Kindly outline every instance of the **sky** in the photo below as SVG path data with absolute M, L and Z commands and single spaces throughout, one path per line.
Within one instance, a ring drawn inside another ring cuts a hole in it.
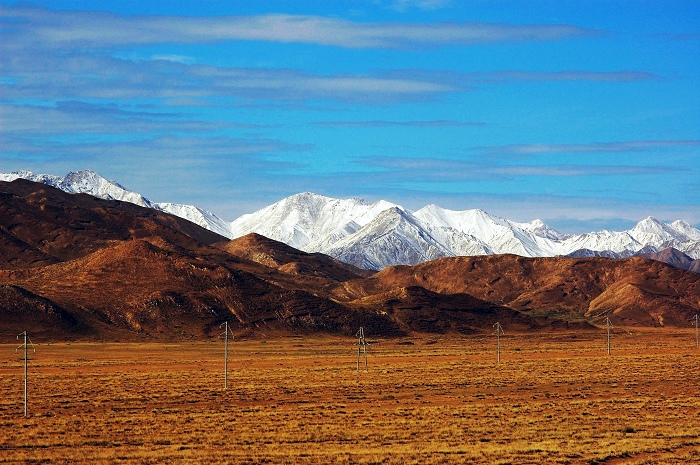
M 700 227 L 700 1 L 666 0 L 489 0 L 312 0 L 238 1 L 58 0 L 22 2 L 0 0 L 0 173 L 22 170 L 59 175 L 88 168 L 154 201 L 196 205 L 231 221 L 301 191 L 337 198 L 361 197 L 368 201 L 387 200 L 414 211 L 430 203 L 454 210 L 480 209 L 517 222 L 540 219 L 562 232 L 627 229 L 649 215 L 666 222 L 679 219 Z

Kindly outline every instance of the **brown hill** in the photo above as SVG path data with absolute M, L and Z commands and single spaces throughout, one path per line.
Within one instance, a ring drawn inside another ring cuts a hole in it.
M 684 326 L 700 306 L 700 275 L 652 261 L 640 259 L 530 259 L 508 255 L 443 259 L 411 267 L 391 267 L 377 273 L 359 269 L 320 254 L 308 254 L 255 234 L 230 241 L 177 217 L 125 203 L 69 194 L 44 185 L 19 180 L 0 185 L 0 334 L 11 338 L 25 329 L 56 339 L 100 338 L 109 340 L 143 338 L 171 339 L 217 337 L 222 321 L 229 321 L 235 332 L 252 334 L 303 333 L 320 332 L 352 335 L 363 325 L 369 334 L 390 336 L 416 332 L 461 333 L 491 331 L 496 320 L 511 331 L 528 331 L 546 328 L 589 328 L 609 315 L 616 324 L 653 326 L 664 325 Z
M 211 244 L 226 239 L 221 236 L 181 218 L 128 203 L 100 199 L 84 194 L 70 194 L 46 185 L 19 179 L 9 183 L 0 181 L 0 261 L 0 268 L 21 268 L 41 266 L 81 257 L 120 241 L 155 236 L 160 236 L 169 242 L 187 248 L 196 248 L 198 244 Z
M 464 293 L 486 301 L 520 311 L 532 316 L 548 316 L 571 320 L 584 319 L 598 324 L 608 315 L 614 323 L 628 325 L 661 326 L 665 325 L 684 326 L 700 308 L 700 275 L 655 261 L 638 258 L 622 259 L 593 258 L 587 259 L 563 258 L 527 258 L 510 255 L 491 255 L 493 256 L 445 258 L 411 267 L 390 267 L 365 280 L 346 283 L 339 292 L 345 295 L 361 297 L 381 293 L 391 289 L 416 286 L 444 295 Z

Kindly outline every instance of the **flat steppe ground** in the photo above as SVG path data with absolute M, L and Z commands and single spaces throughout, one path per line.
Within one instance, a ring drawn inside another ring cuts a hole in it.
M 30 351 L 28 417 L 23 417 L 23 358 L 14 341 L 0 346 L 0 463 L 406 463 L 483 463 L 487 464 L 594 463 L 700 463 L 700 352 L 695 347 L 695 330 L 629 330 L 614 328 L 611 356 L 606 353 L 606 332 L 507 334 L 501 338 L 501 363 L 496 362 L 496 336 L 421 336 L 373 341 L 368 358 L 369 370 L 356 371 L 357 347 L 353 338 L 289 337 L 233 341 L 229 346 L 229 388 L 224 390 L 224 341 L 169 343 L 36 343 L 36 355 Z

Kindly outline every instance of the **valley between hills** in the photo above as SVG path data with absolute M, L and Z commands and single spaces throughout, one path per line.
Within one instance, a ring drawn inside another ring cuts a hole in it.
M 497 321 L 510 331 L 593 330 L 609 318 L 616 327 L 690 327 L 693 316 L 700 311 L 700 274 L 644 258 L 529 258 L 512 255 L 443 258 L 413 266 L 389 266 L 378 272 L 357 268 L 322 254 L 303 252 L 254 233 L 231 241 L 174 215 L 115 200 L 105 200 L 82 194 L 70 194 L 43 184 L 20 179 L 0 185 L 0 333 L 13 337 L 24 329 L 44 339 L 73 340 L 196 340 L 217 338 L 220 324 L 228 320 L 235 334 L 251 336 L 310 334 L 353 335 L 361 325 L 373 336 L 398 337 L 414 334 L 467 335 L 491 331 Z

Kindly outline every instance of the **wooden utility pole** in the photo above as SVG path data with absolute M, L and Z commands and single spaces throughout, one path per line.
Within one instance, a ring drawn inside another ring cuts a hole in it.
M 363 327 L 360 327 L 359 331 L 356 333 L 355 337 L 358 337 L 358 351 L 357 366 L 357 370 L 359 373 L 360 366 L 361 352 L 364 351 L 365 366 L 365 370 L 367 373 L 368 369 L 367 348 L 370 343 L 366 341 Z
M 18 341 L 21 335 L 24 339 L 23 344 L 17 347 L 15 351 L 16 353 L 21 348 L 23 348 L 24 362 L 24 416 L 27 417 L 28 395 L 28 343 L 32 345 L 33 351 L 36 354 L 36 350 L 33 344 L 29 338 L 27 332 L 25 331 L 17 336 Z
M 495 328 L 495 332 L 497 336 L 497 360 L 499 364 L 500 362 L 500 352 L 501 354 L 500 345 L 500 335 L 505 333 L 504 332 L 500 323 L 501 322 L 498 322 L 493 325 L 496 329 Z
M 228 322 L 226 321 L 219 327 L 224 326 L 224 333 L 223 333 L 225 341 L 225 346 L 224 369 L 224 388 L 227 389 L 228 373 L 228 336 L 230 332 L 232 339 L 236 339 L 232 332 L 228 326 Z

